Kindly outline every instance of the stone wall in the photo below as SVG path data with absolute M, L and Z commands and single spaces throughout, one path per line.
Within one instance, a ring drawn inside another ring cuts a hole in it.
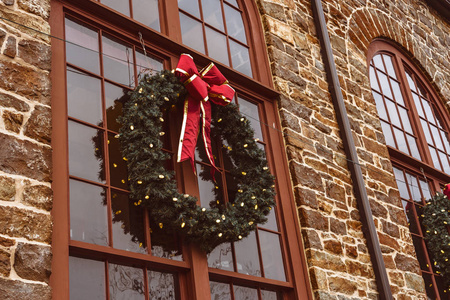
M 3 300 L 32 299 L 51 299 L 51 290 L 48 284 L 51 271 L 51 248 L 52 224 L 50 212 L 52 205 L 51 174 L 51 151 L 50 68 L 50 38 L 46 35 L 38 32 L 51 33 L 48 22 L 50 5 L 50 0 L 0 0 L 0 48 L 0 233 L 0 295 Z M 18 25 L 23 24 L 35 30 Z
M 377 299 L 377 288 L 366 242 L 361 229 L 361 224 L 345 155 L 329 92 L 318 40 L 313 20 L 310 0 L 257 0 L 262 17 L 275 88 L 281 93 L 279 106 L 291 174 L 312 287 L 317 299 Z M 412 59 L 420 66 L 448 106 L 450 99 L 450 35 L 450 26 L 422 1 L 410 0 L 322 0 L 342 91 L 345 101 L 359 158 L 362 165 L 368 194 L 393 294 L 396 299 L 426 299 L 424 285 L 393 174 L 392 167 L 369 84 L 366 57 L 368 46 L 374 38 L 383 37 L 394 41 L 411 55 Z

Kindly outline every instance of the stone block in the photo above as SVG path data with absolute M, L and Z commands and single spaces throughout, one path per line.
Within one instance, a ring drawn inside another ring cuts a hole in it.
M 314 169 L 304 165 L 301 165 L 293 162 L 289 164 L 292 178 L 294 185 L 299 185 L 299 184 L 318 191 L 323 191 L 322 178 L 320 174 Z
M 38 15 L 46 20 L 49 18 L 50 8 L 50 1 L 46 0 L 18 0 L 18 6 L 22 9 L 32 14 Z
M 346 272 L 346 266 L 341 257 L 324 252 L 314 250 L 311 250 L 307 251 L 307 258 L 309 253 L 309 261 L 310 265 L 311 265 L 321 268 L 332 271 L 341 272 Z
M 406 256 L 400 253 L 397 253 L 394 259 L 397 267 L 397 269 L 407 272 L 411 272 L 414 273 L 419 274 L 419 270 L 420 270 L 418 261 L 417 261 L 416 257 Z
M 2 116 L 6 131 L 7 130 L 15 133 L 19 133 L 21 129 L 23 122 L 23 115 L 18 113 L 14 113 L 9 111 L 4 111 Z
M 39 42 L 32 40 L 21 40 L 18 44 L 18 57 L 22 58 L 26 62 L 44 70 L 50 70 L 51 66 L 51 50 L 49 45 Z
M 329 286 L 331 291 L 335 292 L 344 293 L 342 294 L 352 295 L 356 292 L 357 288 L 357 284 L 355 281 L 340 277 L 330 277 L 328 278 L 329 282 Z
M 48 283 L 51 272 L 51 258 L 52 260 L 51 248 L 48 246 L 44 246 L 32 244 L 19 243 L 16 249 L 15 256 L 14 264 L 14 268 L 17 274 L 22 278 L 35 281 L 40 281 Z
M 24 189 L 23 196 L 23 202 L 29 205 L 42 209 L 49 211 L 51 211 L 53 198 L 52 197 L 53 193 L 51 188 L 41 185 L 36 185 L 32 186 L 28 186 Z
M 10 253 L 0 248 L 0 275 L 3 275 L 4 277 L 8 277 L 10 273 L 11 269 L 10 257 Z
M 16 280 L 11 280 L 0 277 L 0 295 L 2 295 L 2 300 L 15 300 L 22 299 L 27 300 L 31 299 L 36 300 L 51 300 L 51 288 L 46 285 L 27 283 Z
M 318 208 L 318 204 L 316 194 L 316 192 L 312 190 L 297 187 L 297 188 L 294 189 L 295 196 L 297 206 L 305 205 L 309 207 L 317 209 Z
M 329 227 L 328 218 L 323 215 L 319 212 L 317 211 L 300 208 L 299 210 L 299 214 L 301 225 L 304 227 L 314 228 L 315 229 L 325 231 L 329 231 Z
M 346 235 L 347 233 L 347 231 L 345 223 L 338 220 L 334 218 L 330 218 L 330 230 L 335 233 L 339 235 Z
M 15 180 L 11 178 L 5 177 L 0 177 L 0 200 L 5 201 L 14 201 L 15 197 L 16 190 L 15 187 Z
M 18 111 L 22 112 L 26 112 L 29 111 L 30 107 L 27 103 L 23 101 L 18 99 L 18 98 L 11 95 L 0 92 L 0 106 L 9 108 L 13 108 Z
M 406 274 L 405 272 L 405 277 L 406 285 L 407 287 L 420 292 L 425 292 L 425 287 L 424 282 L 422 276 L 421 276 L 417 274 L 407 272 Z
M 32 113 L 25 126 L 24 134 L 29 137 L 43 143 L 50 144 L 51 138 L 51 109 L 43 106 L 37 105 Z
M 9 57 L 13 58 L 16 56 L 17 52 L 16 38 L 13 36 L 9 36 L 7 39 L 7 40 L 4 47 L 3 54 Z
M 339 241 L 335 240 L 327 240 L 329 241 L 324 241 L 324 249 L 332 253 L 337 255 L 341 255 L 343 253 L 343 249 L 342 245 Z

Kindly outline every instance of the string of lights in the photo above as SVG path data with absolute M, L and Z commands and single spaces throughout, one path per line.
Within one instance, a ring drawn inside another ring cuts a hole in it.
M 103 53 L 97 50 L 92 49 L 57 36 L 50 34 L 20 23 L 10 19 L 0 16 L 0 19 L 14 24 L 19 26 L 33 31 L 51 38 L 73 45 L 92 52 L 124 63 L 129 65 L 133 65 L 142 69 L 146 71 L 155 72 L 160 71 L 149 67 L 141 65 L 135 62 L 130 63 L 130 61 L 109 54 Z M 249 119 L 251 119 L 256 122 L 258 122 L 263 126 L 267 127 L 268 129 L 277 131 L 277 133 L 282 135 L 282 136 L 291 138 L 295 140 L 300 141 L 306 145 L 313 147 L 316 147 L 316 145 L 307 141 L 301 140 L 295 136 L 288 133 L 284 132 L 245 113 L 241 112 L 244 115 Z M 338 156 L 350 163 L 355 164 L 364 169 L 377 173 L 382 176 L 386 176 L 386 174 L 382 172 L 378 169 L 369 165 L 358 162 L 348 159 L 346 155 L 338 152 L 333 153 Z M 412 184 L 411 182 L 407 182 L 400 179 L 396 177 L 396 181 L 399 182 L 404 183 L 410 186 L 412 192 L 416 188 L 421 189 L 421 187 L 417 185 Z M 143 48 L 144 54 L 146 58 L 148 57 L 146 49 L 142 39 L 142 36 L 139 32 L 139 39 L 141 44 Z M 79 71 L 75 71 L 73 68 L 71 71 L 81 75 L 91 76 L 89 74 Z

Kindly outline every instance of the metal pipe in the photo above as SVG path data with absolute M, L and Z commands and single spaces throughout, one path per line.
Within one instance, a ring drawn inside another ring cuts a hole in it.
M 312 0 L 312 6 L 314 21 L 320 42 L 323 59 L 329 84 L 329 88 L 336 114 L 338 125 L 341 131 L 341 135 L 348 160 L 348 165 L 351 175 L 354 187 L 354 191 L 358 206 L 361 218 L 363 232 L 367 241 L 379 294 L 379 298 L 389 300 L 393 299 L 387 274 L 376 230 L 374 223 L 366 188 L 358 158 L 347 113 L 337 74 L 336 67 L 332 51 L 321 0 Z

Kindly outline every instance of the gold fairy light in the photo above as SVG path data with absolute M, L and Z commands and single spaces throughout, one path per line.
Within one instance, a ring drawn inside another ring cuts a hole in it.
M 244 202 L 241 202 L 240 205 L 242 208 L 244 206 Z
M 175 197 L 174 196 L 172 200 L 175 202 L 179 201 L 177 200 L 179 199 Z
M 162 230 L 163 226 L 163 223 L 159 223 L 159 226 Z
M 270 169 L 266 166 L 262 168 L 264 169 L 262 170 L 266 170 Z
M 117 166 L 117 164 L 115 163 L 113 163 L 113 167 L 116 168 Z
M 205 212 L 206 210 L 206 208 L 202 208 L 202 212 Z
M 248 144 L 244 144 L 243 147 L 246 148 L 248 147 Z
M 252 225 L 255 223 L 252 221 L 251 221 L 247 224 Z
M 134 130 L 134 126 L 132 124 L 130 127 L 131 130 Z
M 141 87 L 139 90 L 140 95 L 143 91 L 143 88 Z
M 164 136 L 165 134 L 165 132 L 160 132 L 159 134 L 160 136 Z
M 162 122 L 164 122 L 164 120 L 161 116 L 159 120 Z
M 143 198 L 148 199 L 149 199 L 149 196 L 147 195 Z
M 154 146 L 151 142 L 149 145 L 150 148 L 153 148 Z
M 189 194 L 184 194 L 184 196 L 183 194 L 184 198 L 188 198 L 189 196 Z
M 242 239 L 242 236 L 240 235 L 237 237 L 240 239 Z
M 181 228 L 184 228 L 185 227 L 185 223 L 184 221 L 181 225 Z
M 164 97 L 165 102 L 166 101 L 169 101 L 169 98 L 168 97 Z
M 165 178 L 164 177 L 164 175 L 160 174 L 159 177 L 161 179 Z
M 240 193 L 243 193 L 243 190 L 242 189 L 238 189 L 239 194 Z
M 219 237 L 223 237 L 221 236 L 224 234 L 220 233 L 218 235 Z
M 142 182 L 143 181 L 139 180 L 138 179 L 137 184 L 142 184 Z
M 117 210 L 115 214 L 117 215 L 121 213 L 121 210 L 118 210 L 118 212 Z
M 243 173 L 241 174 L 245 176 L 247 173 L 245 172 L 241 172 Z
M 216 223 L 220 223 L 221 221 L 222 220 L 218 219 L 217 218 Z

